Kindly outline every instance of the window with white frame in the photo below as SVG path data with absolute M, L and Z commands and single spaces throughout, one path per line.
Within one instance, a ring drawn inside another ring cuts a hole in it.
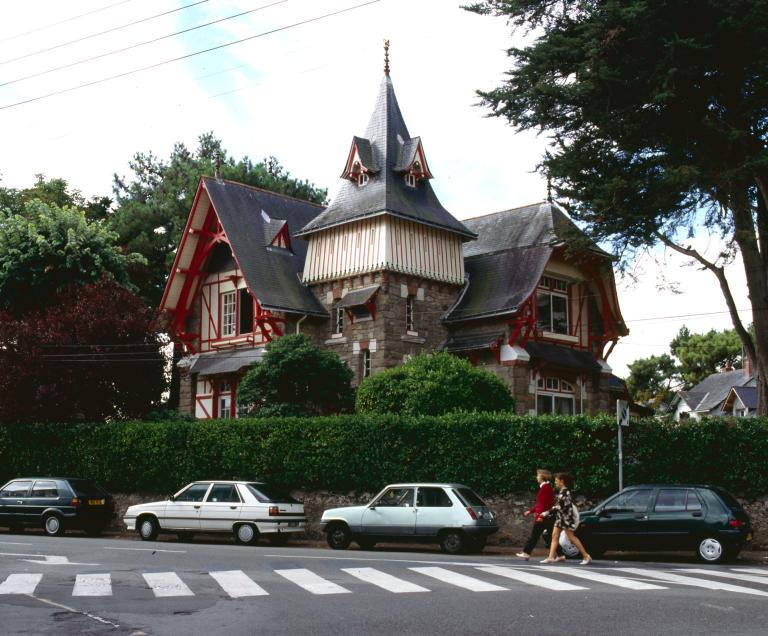
M 234 336 L 236 332 L 236 293 L 233 291 L 222 293 L 220 297 L 221 309 L 221 337 L 227 337 Z
M 365 349 L 361 351 L 362 355 L 362 377 L 365 378 L 371 376 L 371 353 L 369 349 Z
M 555 377 L 539 377 L 537 381 L 536 404 L 536 413 L 539 415 L 574 415 L 575 411 L 575 406 L 574 385 L 568 381 Z
M 417 176 L 411 173 L 409 173 L 405 175 L 405 181 L 407 186 L 413 188 L 415 188 L 417 183 Z
M 406 332 L 415 332 L 414 302 L 414 297 L 409 295 L 406 299 Z
M 567 281 L 549 276 L 543 276 L 536 295 L 537 311 L 537 328 L 550 333 L 569 335 L 568 298 L 568 285 Z
M 368 183 L 369 179 L 369 178 L 368 174 L 363 172 L 359 174 L 358 179 L 358 185 L 360 186 L 364 186 Z
M 337 335 L 343 334 L 344 320 L 344 309 L 340 307 L 336 307 L 334 310 L 334 329 L 333 333 Z
M 223 419 L 231 417 L 232 397 L 232 388 L 231 383 L 227 380 L 220 380 L 218 383 L 218 417 Z

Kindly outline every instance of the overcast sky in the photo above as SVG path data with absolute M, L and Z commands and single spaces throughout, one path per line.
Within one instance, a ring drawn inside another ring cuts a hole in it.
M 194 148 L 199 134 L 212 130 L 232 156 L 259 159 L 273 154 L 294 177 L 306 179 L 335 193 L 352 136 L 363 134 L 383 75 L 382 39 L 390 38 L 391 76 L 410 134 L 421 136 L 435 178 L 432 184 L 445 207 L 460 219 L 528 204 L 546 198 L 546 183 L 534 171 L 546 145 L 546 138 L 517 132 L 476 105 L 475 90 L 498 86 L 508 65 L 505 51 L 512 42 L 511 32 L 503 20 L 466 13 L 454 0 L 382 0 L 362 6 L 363 0 L 98 0 L 29 0 L 4 4 L 0 32 L 0 186 L 29 187 L 38 173 L 65 179 L 86 196 L 110 195 L 113 173 L 127 175 L 130 157 L 141 150 L 166 158 L 177 141 Z M 659 252 L 637 264 L 638 282 L 619 279 L 619 299 L 631 334 L 616 347 L 609 362 L 622 377 L 632 359 L 663 353 L 683 323 L 695 332 L 731 327 L 726 307 L 713 276 L 685 266 L 685 259 Z M 739 308 L 749 307 L 740 263 L 730 271 Z M 717 254 L 718 239 L 702 236 L 693 245 Z M 206 23 L 249 11 L 246 15 L 198 28 Z M 200 54 L 195 53 L 246 38 L 251 39 Z M 663 288 L 669 283 L 677 283 L 678 295 Z

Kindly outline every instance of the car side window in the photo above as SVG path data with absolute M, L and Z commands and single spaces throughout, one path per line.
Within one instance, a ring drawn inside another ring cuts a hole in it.
M 180 502 L 202 502 L 208 489 L 210 484 L 193 484 L 177 496 L 176 495 L 175 501 Z
M 46 498 L 58 498 L 59 496 L 57 485 L 55 481 L 47 481 L 39 480 L 34 483 L 31 494 L 31 497 Z
M 240 503 L 240 499 L 234 484 L 214 484 L 206 500 L 207 503 L 219 503 L 224 502 L 229 503 L 236 502 Z
M 676 512 L 685 511 L 686 507 L 686 490 L 682 489 L 661 489 L 658 494 L 653 512 Z
M 375 506 L 392 507 L 412 507 L 414 498 L 414 488 L 391 488 L 386 491 L 376 500 Z
M 451 507 L 453 503 L 447 493 L 441 488 L 419 488 L 417 496 L 417 507 Z
M 687 493 L 686 507 L 686 511 L 697 512 L 702 510 L 702 503 L 696 491 L 692 490 L 688 490 Z
M 0 497 L 26 497 L 32 484 L 32 481 L 14 481 L 7 484 L 0 493 Z
M 636 489 L 620 493 L 606 503 L 603 509 L 605 512 L 616 513 L 635 513 L 646 512 L 652 491 L 651 489 Z

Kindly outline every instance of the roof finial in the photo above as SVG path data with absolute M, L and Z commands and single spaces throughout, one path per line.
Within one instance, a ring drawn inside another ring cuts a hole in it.
M 389 40 L 384 38 L 384 71 L 385 75 L 389 76 L 390 72 L 389 61 Z
M 547 202 L 551 204 L 553 200 L 552 197 L 552 184 L 551 175 L 547 174 Z

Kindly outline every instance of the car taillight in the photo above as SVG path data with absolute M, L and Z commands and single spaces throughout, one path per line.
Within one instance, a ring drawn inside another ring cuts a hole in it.
M 277 506 L 270 506 L 269 509 L 269 516 L 278 516 L 279 514 L 279 507 Z
M 77 497 L 73 497 L 71 500 L 70 504 L 74 507 L 78 507 L 81 503 L 80 499 Z
M 729 525 L 731 528 L 738 529 L 742 528 L 745 524 L 745 522 L 741 520 L 737 519 L 733 519 L 729 521 Z
M 478 518 L 475 512 L 472 508 L 473 507 L 468 506 L 467 508 L 466 506 L 466 510 L 470 516 L 473 520 L 477 520 Z

